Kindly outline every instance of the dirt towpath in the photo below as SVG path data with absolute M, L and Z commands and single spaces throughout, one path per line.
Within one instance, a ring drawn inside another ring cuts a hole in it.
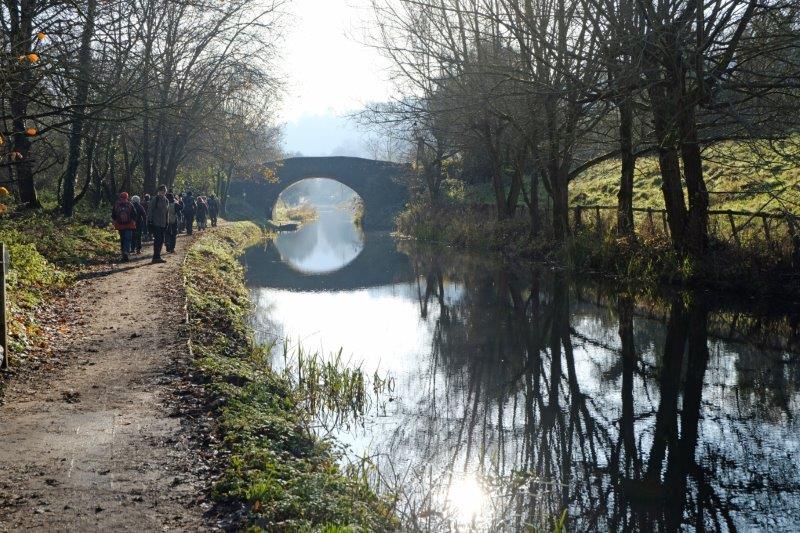
M 71 292 L 75 307 L 72 330 L 54 355 L 62 363 L 55 369 L 20 374 L 11 380 L 0 408 L 0 530 L 138 531 L 207 529 L 203 516 L 204 481 L 194 471 L 188 436 L 169 401 L 179 379 L 174 368 L 186 354 L 186 345 L 179 332 L 183 316 L 183 298 L 179 270 L 189 238 L 182 236 L 175 254 L 165 254 L 168 264 L 150 265 L 150 249 L 127 264 L 112 265 L 78 284 Z

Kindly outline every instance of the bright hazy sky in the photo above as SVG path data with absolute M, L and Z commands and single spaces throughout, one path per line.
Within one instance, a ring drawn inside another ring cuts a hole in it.
M 288 79 L 280 120 L 286 123 L 284 147 L 287 151 L 300 151 L 307 155 L 357 155 L 352 152 L 363 144 L 365 134 L 356 130 L 354 125 L 341 118 L 346 113 L 361 109 L 367 102 L 386 101 L 392 93 L 386 71 L 388 64 L 379 52 L 364 44 L 364 29 L 372 19 L 368 0 L 290 0 L 286 6 L 288 27 L 281 62 L 282 70 Z

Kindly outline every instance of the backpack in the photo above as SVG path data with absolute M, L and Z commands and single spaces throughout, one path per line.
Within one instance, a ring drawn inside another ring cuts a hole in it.
M 127 224 L 131 222 L 132 218 L 131 209 L 132 205 L 128 202 L 118 202 L 116 210 L 116 222 L 120 224 Z

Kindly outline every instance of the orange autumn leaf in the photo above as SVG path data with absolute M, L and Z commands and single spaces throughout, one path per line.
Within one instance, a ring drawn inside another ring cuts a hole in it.
M 39 61 L 39 55 L 35 53 L 31 53 L 26 56 L 25 56 L 29 62 L 34 63 L 35 63 Z
M 37 40 L 40 42 L 45 40 L 46 38 L 46 34 L 43 32 L 38 32 L 37 35 Z
M 7 188 L 3 187 L 0 187 L 0 197 L 6 197 L 10 195 L 10 194 Z
M 37 129 L 33 127 L 30 127 L 26 129 L 25 132 L 27 136 L 33 136 L 37 135 Z

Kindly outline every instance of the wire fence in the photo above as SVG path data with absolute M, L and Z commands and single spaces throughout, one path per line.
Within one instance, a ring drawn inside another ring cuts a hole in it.
M 728 242 L 739 248 L 758 246 L 767 248 L 774 251 L 800 257 L 800 217 L 790 213 L 753 212 L 733 210 L 709 210 L 709 235 L 719 240 Z M 601 205 L 578 205 L 571 208 L 571 223 L 574 234 L 593 232 L 599 236 L 603 236 L 616 229 L 617 206 Z M 638 208 L 634 207 L 634 226 L 637 233 L 661 234 L 669 238 L 670 233 L 666 209 L 654 208 Z

